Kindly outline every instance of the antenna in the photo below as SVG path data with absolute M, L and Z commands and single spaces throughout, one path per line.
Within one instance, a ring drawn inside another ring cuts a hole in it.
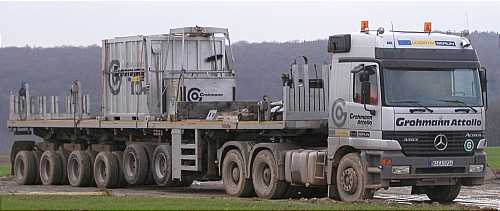
M 396 40 L 395 39 L 394 26 L 392 21 L 390 22 L 391 24 L 391 29 L 393 40 L 393 48 L 396 48 L 395 44 Z

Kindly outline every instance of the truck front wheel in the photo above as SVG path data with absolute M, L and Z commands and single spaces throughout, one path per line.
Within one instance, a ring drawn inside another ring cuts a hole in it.
M 425 192 L 428 197 L 431 201 L 438 202 L 451 202 L 459 195 L 461 188 L 462 187 L 458 184 L 454 185 L 434 186 L 433 186 L 425 188 Z
M 359 201 L 367 199 L 371 195 L 372 191 L 366 188 L 366 181 L 367 183 L 366 173 L 361 162 L 360 154 L 356 153 L 350 153 L 341 158 L 337 170 L 336 179 L 336 183 L 340 200 L 342 201 L 349 202 Z
M 256 156 L 253 162 L 252 171 L 252 180 L 255 192 L 259 197 L 264 198 L 270 199 L 281 198 L 285 195 L 288 188 L 288 182 L 278 180 L 278 171 L 279 173 L 278 165 L 271 151 L 267 150 L 261 150 Z
M 238 150 L 233 149 L 228 151 L 225 156 L 223 160 L 222 167 L 222 177 L 225 190 L 228 195 L 242 197 L 247 196 L 251 196 L 254 192 L 251 180 L 246 180 L 247 174 L 245 168 L 245 164 L 241 154 Z

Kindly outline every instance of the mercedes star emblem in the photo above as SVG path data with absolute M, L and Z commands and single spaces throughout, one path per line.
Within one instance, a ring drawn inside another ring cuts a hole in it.
M 436 136 L 434 140 L 434 146 L 437 150 L 442 151 L 443 151 L 447 148 L 448 142 L 448 141 L 447 137 L 443 134 L 440 134 Z

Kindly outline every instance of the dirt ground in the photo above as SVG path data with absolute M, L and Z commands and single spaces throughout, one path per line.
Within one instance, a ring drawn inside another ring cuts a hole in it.
M 42 195 L 101 195 L 124 196 L 156 196 L 176 198 L 183 197 L 225 197 L 223 186 L 221 182 L 199 182 L 195 181 L 191 187 L 185 188 L 168 188 L 152 186 L 136 187 L 121 188 L 110 190 L 101 190 L 95 187 L 81 188 L 66 186 L 43 186 L 39 185 L 33 186 L 18 186 L 12 179 L 12 177 L 4 177 L 0 179 L 0 194 L 16 194 L 23 195 L 27 194 Z M 493 209 L 500 209 L 500 180 L 493 180 L 484 185 L 476 187 L 463 187 L 461 193 L 455 202 L 463 205 L 477 207 Z M 391 189 L 378 191 L 375 195 L 376 199 L 408 204 L 424 202 L 430 200 L 424 195 L 410 195 L 410 188 L 389 188 Z

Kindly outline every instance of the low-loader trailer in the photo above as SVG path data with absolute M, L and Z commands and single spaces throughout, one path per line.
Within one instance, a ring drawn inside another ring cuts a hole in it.
M 233 196 L 257 196 L 263 198 L 283 198 L 293 190 L 320 195 L 344 201 L 356 201 L 371 198 L 378 189 L 400 186 L 411 186 L 414 194 L 426 194 L 433 201 L 452 201 L 458 196 L 461 186 L 482 185 L 484 176 L 486 141 L 485 137 L 486 73 L 468 39 L 458 36 L 432 32 L 428 22 L 424 32 L 369 30 L 367 22 L 362 22 L 362 32 L 329 36 L 328 44 L 331 65 L 309 65 L 306 57 L 298 57 L 282 76 L 282 101 L 273 101 L 266 96 L 256 101 L 236 101 L 236 73 L 228 29 L 208 27 L 191 27 L 172 29 L 165 35 L 120 37 L 102 41 L 100 111 L 96 116 L 89 113 L 90 97 L 84 94 L 81 83 L 75 80 L 64 96 L 34 96 L 28 84 L 11 94 L 8 126 L 16 139 L 11 150 L 12 172 L 19 184 L 90 186 L 109 188 L 155 184 L 167 187 L 190 186 L 193 181 L 222 181 L 227 194 Z M 33 135 L 43 140 L 39 142 L 25 140 Z

